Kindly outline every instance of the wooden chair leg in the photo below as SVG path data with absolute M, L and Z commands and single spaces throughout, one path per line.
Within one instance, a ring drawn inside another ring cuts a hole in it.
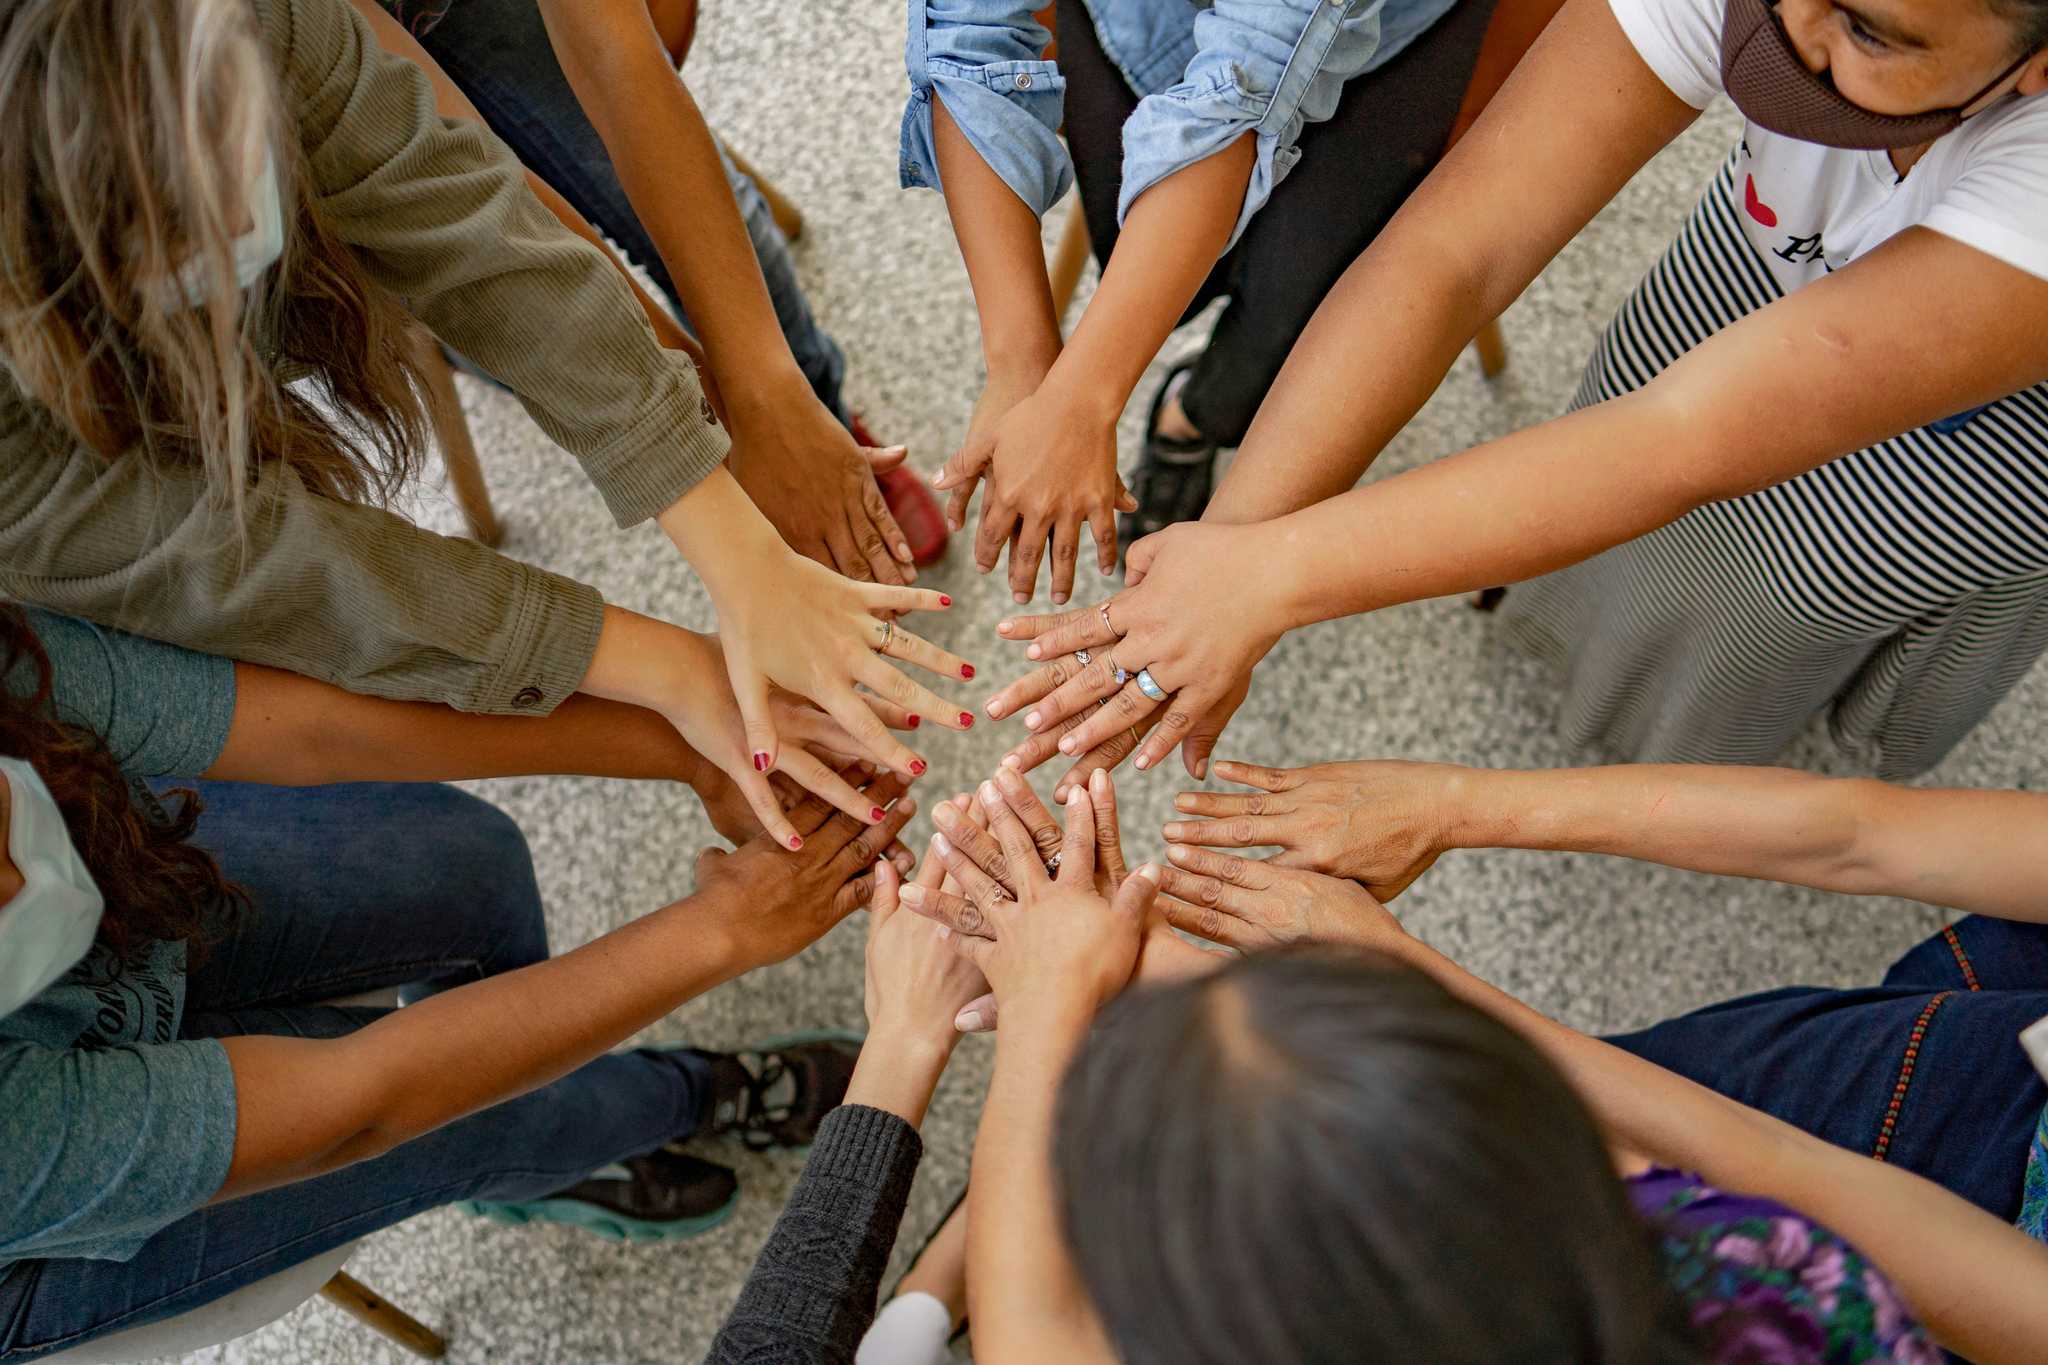
M 417 362 L 425 382 L 428 415 L 442 454 L 452 492 L 476 541 L 495 548 L 503 534 L 494 510 L 473 439 L 456 391 L 452 371 L 439 342 L 422 328 L 417 333 Z
M 1478 355 L 1483 376 L 1489 380 L 1495 378 L 1507 367 L 1507 353 L 1498 318 L 1484 325 L 1475 336 L 1472 343 Z
M 1050 281 L 1056 318 L 1063 320 L 1070 306 L 1092 250 L 1086 219 L 1078 198 L 1069 206 L 1067 219 L 1050 268 Z
M 447 1347 L 444 1339 L 345 1273 L 339 1271 L 320 1291 L 321 1296 L 358 1319 L 373 1330 L 407 1350 L 426 1359 L 438 1360 L 446 1355 Z
M 776 223 L 786 238 L 793 242 L 800 238 L 804 230 L 804 219 L 797 207 L 733 147 L 726 142 L 725 149 L 735 166 L 751 180 L 764 198 Z

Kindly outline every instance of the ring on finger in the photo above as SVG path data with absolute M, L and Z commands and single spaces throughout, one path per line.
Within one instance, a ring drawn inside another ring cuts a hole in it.
M 876 647 L 878 652 L 886 652 L 893 639 L 896 628 L 893 620 L 884 618 L 879 623 L 882 627 L 881 635 Z
M 1112 637 L 1121 638 L 1111 622 L 1109 614 L 1109 604 L 1105 602 L 1098 605 L 1098 612 L 1104 628 Z
M 1055 850 L 1044 862 L 1045 870 L 1048 876 L 1056 876 L 1061 864 L 1063 850 Z
M 1077 649 L 1073 652 L 1075 658 L 1084 666 L 1089 665 L 1092 661 L 1092 657 L 1089 651 L 1085 649 Z
M 1141 668 L 1136 675 L 1136 682 L 1143 695 L 1156 702 L 1164 702 L 1167 698 L 1167 692 L 1155 681 L 1147 668 Z
M 1128 681 L 1131 675 L 1121 666 L 1117 663 L 1113 656 L 1106 654 L 1104 660 L 1109 669 L 1115 683 L 1120 687 Z

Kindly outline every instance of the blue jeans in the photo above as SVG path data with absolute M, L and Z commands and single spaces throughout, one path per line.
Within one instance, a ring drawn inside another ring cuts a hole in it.
M 416 38 L 526 166 L 560 194 L 634 263 L 646 270 L 688 327 L 689 319 L 661 257 L 634 212 L 596 129 L 589 121 L 556 58 L 536 0 L 456 0 L 441 18 L 412 24 Z M 788 244 L 756 186 L 721 151 L 721 157 L 755 250 L 782 331 L 797 362 L 820 400 L 844 422 L 850 417 L 841 394 L 845 362 L 839 347 L 815 321 L 798 280 Z M 379 0 L 387 10 L 403 11 L 401 0 Z
M 1612 1040 L 1628 1050 L 1843 1147 L 1877 1156 L 1935 1181 L 2009 1223 L 2018 1217 L 2030 1143 L 2048 1103 L 2048 1088 L 2017 1042 L 2019 1031 L 2048 1014 L 2048 926 L 1970 916 L 1921 943 L 1894 964 L 1879 986 L 1852 990 L 1789 988 L 1736 999 Z
M 183 1036 L 278 1035 L 317 1038 L 344 1036 L 388 1011 L 323 1005 L 323 1000 L 396 986 L 407 995 L 453 987 L 538 962 L 548 955 L 541 905 L 526 845 L 516 825 L 495 807 L 450 787 L 427 784 L 362 784 L 303 789 L 198 782 L 206 804 L 195 840 L 215 852 L 228 874 L 250 892 L 256 910 L 188 976 Z M 711 1093 L 709 1066 L 690 1054 L 640 1051 L 604 1056 L 542 1089 L 457 1121 L 383 1155 L 323 1176 L 201 1209 L 158 1232 L 129 1262 L 57 1259 L 18 1262 L 0 1272 L 0 1362 L 26 1360 L 115 1331 L 178 1315 L 306 1259 L 440 1205 L 471 1198 L 513 1201 L 548 1195 L 609 1164 L 695 1130 Z

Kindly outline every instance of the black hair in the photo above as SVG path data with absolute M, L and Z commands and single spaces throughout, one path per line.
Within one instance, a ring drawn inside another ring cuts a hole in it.
M 1359 1361 L 1425 1362 L 1429 1365 L 1696 1365 L 1703 1357 L 1658 1269 L 1649 1230 L 1634 1214 L 1590 1113 L 1555 1068 L 1515 1032 L 1393 959 L 1324 950 L 1263 953 L 1202 979 L 1130 995 L 1116 1004 L 1062 1081 L 1054 1159 L 1067 1243 L 1111 1341 L 1129 1365 L 1307 1365 Z
M 2048 45 L 2048 0 L 1991 0 L 1994 9 L 2013 22 L 2016 36 L 2015 53 L 2032 53 Z

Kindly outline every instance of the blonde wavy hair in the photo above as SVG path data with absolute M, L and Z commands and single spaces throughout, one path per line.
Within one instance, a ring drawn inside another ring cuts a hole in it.
M 313 209 L 296 135 L 246 0 L 0 0 L 0 273 L 0 361 L 46 421 L 107 459 L 138 458 L 159 469 L 198 467 L 239 526 L 246 495 L 263 467 L 276 462 L 320 494 L 355 500 L 386 500 L 418 466 L 426 435 L 409 317 L 397 300 L 374 283 Z M 267 147 L 286 209 L 283 258 L 245 291 L 235 285 L 232 242 L 252 218 L 246 193 Z M 181 267 L 200 260 L 211 291 L 193 307 L 178 280 Z M 295 372 L 310 379 L 311 394 L 286 386 Z

